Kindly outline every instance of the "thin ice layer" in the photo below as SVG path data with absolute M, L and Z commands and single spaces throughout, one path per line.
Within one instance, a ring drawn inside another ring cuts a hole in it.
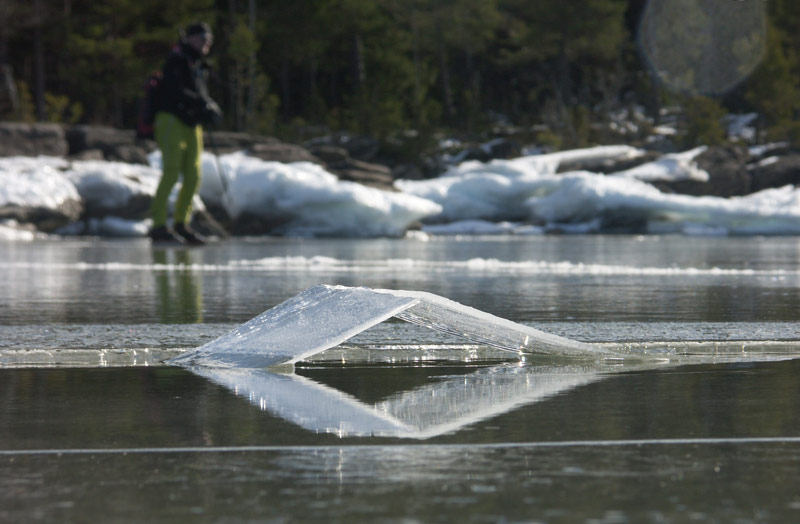
M 402 320 L 461 337 L 471 341 L 514 352 L 572 356 L 608 356 L 615 355 L 612 351 L 601 349 L 594 345 L 580 342 L 543 332 L 539 330 L 510 321 L 433 294 L 422 292 L 398 290 L 379 290 L 379 292 L 417 299 L 417 304 L 395 315 Z
M 166 362 L 170 364 L 186 366 L 199 365 L 214 367 L 230 367 L 259 368 L 285 363 L 291 363 L 337 345 L 355 335 L 391 317 L 416 303 L 417 299 L 374 292 L 369 289 L 319 285 L 306 290 L 249 321 L 238 328 L 200 347 Z
M 517 353 L 534 353 L 558 355 L 603 357 L 616 354 L 611 351 L 550 334 L 503 319 L 430 293 L 398 290 L 378 290 L 319 285 L 311 288 L 269 310 L 229 333 L 207 344 L 168 361 L 174 365 L 194 366 L 259 368 L 294 362 L 337 345 L 357 334 L 393 316 L 439 331 L 455 335 L 474 342 Z

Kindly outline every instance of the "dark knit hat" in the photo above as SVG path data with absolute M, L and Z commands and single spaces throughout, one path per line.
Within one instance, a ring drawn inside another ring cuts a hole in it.
M 185 33 L 187 37 L 195 35 L 202 34 L 212 35 L 212 31 L 210 26 L 204 22 L 196 22 L 187 26 Z

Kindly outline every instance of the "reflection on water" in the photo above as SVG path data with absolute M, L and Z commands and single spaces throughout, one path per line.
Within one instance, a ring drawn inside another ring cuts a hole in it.
M 421 441 L 371 437 L 351 438 L 311 431 L 237 397 L 232 391 L 179 368 L 75 369 L 0 369 L 0 521 L 180 521 L 381 522 L 685 522 L 690 514 L 692 522 L 796 522 L 799 515 L 800 455 L 800 360 L 774 363 L 703 365 L 592 376 L 576 371 L 587 383 L 561 384 L 527 400 L 520 380 L 547 376 L 548 371 L 499 366 L 306 368 L 303 379 L 272 377 L 298 383 L 297 393 L 318 387 L 326 397 L 334 385 L 357 404 L 386 407 L 416 404 L 426 397 L 436 406 L 439 394 L 448 397 L 432 410 L 460 426 L 462 414 L 445 412 L 448 404 L 470 412 L 470 398 L 459 391 L 459 382 L 480 390 L 481 384 L 508 383 L 510 408 L 497 396 L 497 410 L 458 429 Z M 390 415 L 408 425 L 419 423 L 395 408 Z
M 192 276 L 203 293 L 203 322 L 243 322 L 316 283 L 427 291 L 517 322 L 579 321 L 584 322 L 711 322 L 795 322 L 800 303 L 800 237 L 772 238 L 601 237 L 553 237 L 504 239 L 365 240 L 235 239 L 188 252 L 192 265 L 185 273 L 176 266 L 157 269 L 152 248 L 147 240 L 105 241 L 45 241 L 29 243 L 4 243 L 0 248 L 0 270 L 9 278 L 0 280 L 0 322 L 5 324 L 52 323 L 151 323 L 163 314 L 155 272 L 167 271 L 176 297 L 178 276 Z M 196 319 L 197 303 L 188 299 L 186 315 L 178 310 L 175 300 L 172 319 Z M 178 250 L 167 257 L 167 262 L 176 261 Z M 264 258 L 280 263 L 258 265 Z
M 780 362 L 691 366 L 597 374 L 578 369 L 564 375 L 547 367 L 491 366 L 372 366 L 303 368 L 301 378 L 277 375 L 251 383 L 234 379 L 224 387 L 180 368 L 35 369 L 0 369 L 0 522 L 130 521 L 265 522 L 472 522 L 529 521 L 558 522 L 683 522 L 690 513 L 694 522 L 796 522 L 799 515 L 800 455 L 800 361 Z M 354 412 L 372 411 L 372 420 L 429 431 L 428 440 L 401 440 L 391 437 L 350 437 L 314 432 L 326 410 L 334 388 Z M 287 392 L 298 393 L 274 409 L 263 384 L 288 380 Z
M 160 321 L 164 323 L 203 323 L 203 296 L 202 279 L 193 269 L 194 259 L 192 249 L 178 249 L 152 249 L 152 256 L 155 267 L 153 272 L 156 283 L 156 290 L 158 298 L 158 310 Z
M 414 389 L 397 393 L 376 404 L 365 403 L 350 395 L 295 373 L 281 374 L 259 369 L 191 368 L 193 372 L 225 387 L 262 409 L 314 432 L 334 433 L 340 436 L 392 436 L 423 439 L 455 431 L 470 424 L 484 420 L 602 378 L 601 373 L 611 368 L 607 365 L 524 366 L 517 364 L 505 364 L 447 376 Z
M 229 382 L 222 385 L 182 369 L 173 367 L 82 369 L 76 368 L 0 369 L 0 450 L 39 449 L 270 445 L 338 445 L 394 442 L 393 438 L 348 437 L 324 432 L 329 421 L 354 421 L 352 413 L 364 413 L 391 424 L 390 428 L 409 428 L 412 436 L 428 436 L 429 443 L 523 442 L 633 439 L 789 437 L 800 436 L 800 360 L 777 362 L 697 365 L 617 372 L 612 369 L 553 368 L 552 363 L 492 366 L 436 363 L 413 366 L 310 367 L 297 370 L 298 377 L 279 375 L 240 381 L 236 373 L 219 375 Z M 348 418 L 326 413 L 327 405 L 349 409 Z M 286 390 L 269 397 L 270 388 L 281 381 Z
M 277 522 L 392 523 L 513 522 L 649 524 L 692 522 L 696 523 L 783 524 L 799 521 L 800 497 L 797 492 L 800 443 L 773 444 L 737 443 L 547 447 L 508 446 L 467 448 L 456 446 L 409 446 L 293 448 L 243 452 L 160 452 L 156 453 L 0 456 L 0 522 L 28 522 L 36 518 L 50 522 Z

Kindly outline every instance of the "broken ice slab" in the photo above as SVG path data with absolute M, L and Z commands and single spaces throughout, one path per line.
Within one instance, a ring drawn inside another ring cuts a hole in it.
M 198 365 L 214 367 L 229 367 L 258 368 L 293 362 L 335 346 L 357 334 L 387 319 L 414 304 L 416 300 L 409 297 L 399 297 L 378 293 L 365 288 L 350 288 L 319 285 L 308 289 L 259 315 L 232 331 L 202 346 L 171 359 L 166 363 L 183 366 Z
M 620 356 L 612 350 L 553 335 L 503 319 L 430 293 L 425 292 L 318 285 L 306 290 L 256 317 L 238 328 L 200 347 L 168 360 L 169 365 L 192 366 L 259 368 L 292 363 L 338 345 L 357 334 L 391 317 L 395 317 L 482 344 L 518 354 L 540 354 L 602 358 Z
M 396 290 L 375 290 L 375 292 L 416 299 L 417 303 L 395 314 L 397 318 L 466 339 L 473 342 L 521 354 L 543 354 L 564 356 L 605 357 L 616 355 L 612 350 L 599 348 L 591 344 L 584 343 L 551 334 L 498 317 L 431 293 L 414 291 Z
M 310 431 L 348 436 L 379 436 L 423 439 L 457 431 L 465 426 L 503 414 L 520 406 L 538 402 L 573 389 L 611 376 L 615 372 L 637 369 L 637 364 L 618 366 L 588 363 L 592 365 L 522 366 L 515 364 L 503 364 L 440 380 L 406 391 L 399 392 L 375 404 L 364 402 L 346 393 L 294 373 L 282 374 L 263 369 L 249 369 L 193 367 L 191 371 L 229 389 L 258 407 Z

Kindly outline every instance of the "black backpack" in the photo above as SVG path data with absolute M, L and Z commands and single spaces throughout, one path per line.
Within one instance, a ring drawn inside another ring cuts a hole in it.
M 155 116 L 159 108 L 159 103 L 160 93 L 163 76 L 161 71 L 156 70 L 151 73 L 145 84 L 143 97 L 140 103 L 137 122 L 136 137 L 142 139 L 154 139 L 154 124 Z

